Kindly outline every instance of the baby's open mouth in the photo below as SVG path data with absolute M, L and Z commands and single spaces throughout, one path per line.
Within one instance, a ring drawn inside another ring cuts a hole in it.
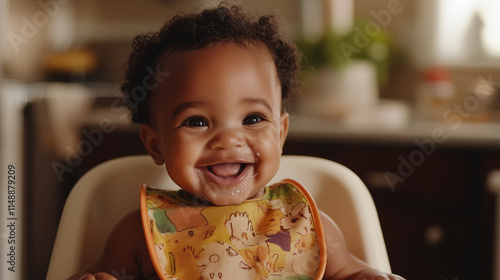
M 243 171 L 247 165 L 248 164 L 240 163 L 223 163 L 219 164 L 215 164 L 207 167 L 210 172 L 216 176 L 220 178 L 225 179 L 239 176 Z

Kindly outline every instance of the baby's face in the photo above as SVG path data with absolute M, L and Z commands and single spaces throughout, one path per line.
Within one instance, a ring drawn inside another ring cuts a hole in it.
M 141 125 L 141 136 L 147 148 L 157 164 L 165 163 L 168 173 L 177 184 L 193 195 L 209 201 L 216 205 L 227 205 L 236 204 L 263 194 L 263 188 L 274 176 L 278 169 L 283 145 L 288 127 L 288 113 L 281 113 L 281 90 L 280 83 L 272 57 L 264 46 L 253 46 L 246 49 L 231 43 L 225 43 L 202 49 L 178 52 L 165 57 L 161 63 L 161 70 L 170 74 L 151 95 L 151 125 Z

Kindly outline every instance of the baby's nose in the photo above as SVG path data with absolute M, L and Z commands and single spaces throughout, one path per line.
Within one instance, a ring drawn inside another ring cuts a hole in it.
M 229 149 L 237 147 L 240 147 L 244 145 L 244 138 L 242 132 L 237 129 L 231 128 L 225 128 L 227 129 L 222 129 L 215 134 L 208 144 L 211 149 Z

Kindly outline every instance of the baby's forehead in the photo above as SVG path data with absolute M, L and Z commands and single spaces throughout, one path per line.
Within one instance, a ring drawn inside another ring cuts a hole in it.
M 168 77 L 164 80 L 158 89 L 153 91 L 152 97 L 153 101 L 149 105 L 155 107 L 154 103 L 160 98 L 164 100 L 182 100 L 185 96 L 182 92 L 190 92 L 194 89 L 204 92 L 208 88 L 207 92 L 214 92 L 219 84 L 222 88 L 227 85 L 226 77 L 238 77 L 239 81 L 236 87 L 243 87 L 242 90 L 237 89 L 232 92 L 249 92 L 253 88 L 272 89 L 268 92 L 276 93 L 276 98 L 281 101 L 282 97 L 281 90 L 281 85 L 274 60 L 264 44 L 241 45 L 233 43 L 220 43 L 203 48 L 187 50 L 166 51 L 160 62 L 160 73 L 168 73 Z M 253 81 L 249 85 L 243 77 L 247 77 Z M 226 70 L 233 68 L 233 72 Z
M 272 54 L 270 50 L 264 43 L 260 42 L 241 42 L 226 41 L 215 43 L 205 46 L 194 48 L 184 48 L 180 47 L 176 48 L 170 48 L 164 51 L 163 53 L 157 61 L 163 67 L 172 62 L 177 58 L 181 57 L 185 59 L 187 58 L 199 56 L 199 52 L 202 52 L 211 50 L 232 48 L 235 47 L 242 50 L 252 53 L 260 55 L 260 56 L 273 62 L 274 64 L 274 59 Z M 229 54 L 223 51 L 218 53 L 218 55 L 224 56 Z M 213 52 L 210 53 L 213 55 Z

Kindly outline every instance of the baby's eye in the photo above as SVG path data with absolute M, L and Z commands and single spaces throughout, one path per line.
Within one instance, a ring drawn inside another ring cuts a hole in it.
M 191 117 L 184 121 L 183 125 L 185 126 L 194 127 L 200 127 L 207 126 L 208 124 L 208 123 L 204 118 L 200 117 Z
M 258 114 L 250 114 L 252 115 L 248 115 L 243 121 L 244 126 L 245 125 L 249 125 L 256 124 L 265 120 L 265 119 L 262 115 Z

